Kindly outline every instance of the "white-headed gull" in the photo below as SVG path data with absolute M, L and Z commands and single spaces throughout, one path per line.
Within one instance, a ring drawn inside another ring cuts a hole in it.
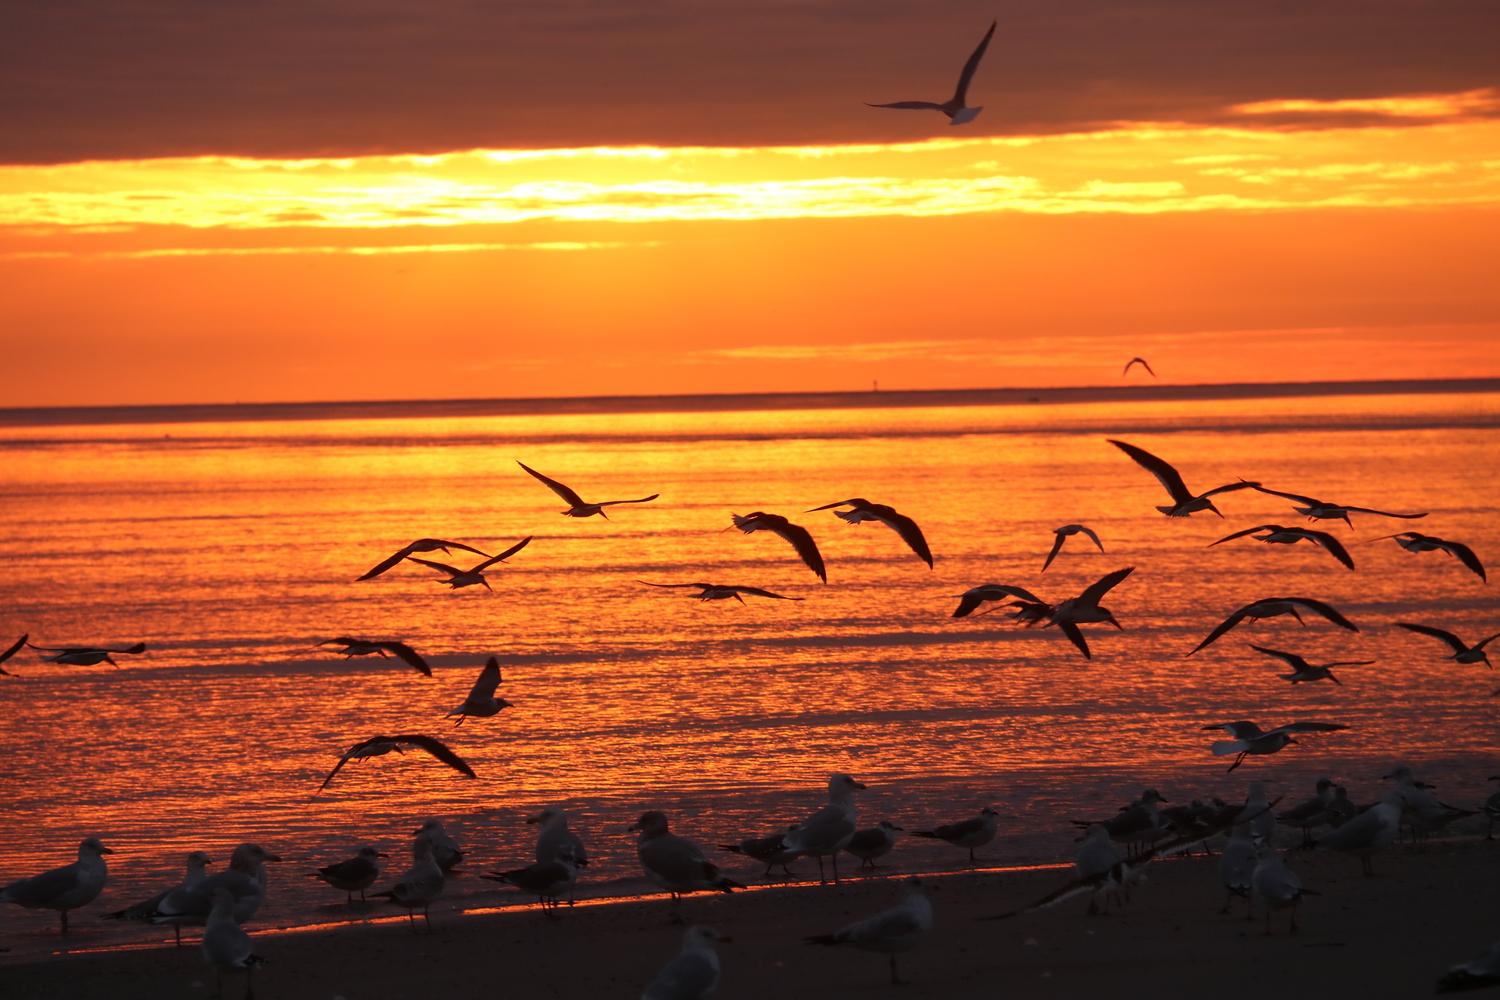
M 249 978 L 253 969 L 266 962 L 264 958 L 256 954 L 249 935 L 234 918 L 234 897 L 229 889 L 220 886 L 212 894 L 210 914 L 207 918 L 201 944 L 201 950 L 205 963 L 215 970 L 218 996 L 223 996 L 222 973 L 244 971 L 247 975 L 246 1000 L 253 1000 L 253 985 Z
M 908 878 L 903 881 L 903 898 L 899 904 L 872 917 L 846 926 L 833 933 L 806 937 L 805 943 L 833 946 L 845 945 L 889 955 L 891 982 L 895 986 L 902 983 L 898 973 L 896 955 L 920 945 L 931 930 L 933 922 L 932 906 L 923 891 L 923 881 L 917 878 Z
M 1271 933 L 1271 922 L 1273 910 L 1290 909 L 1289 933 L 1297 932 L 1296 912 L 1302 898 L 1306 895 L 1320 895 L 1304 888 L 1299 877 L 1285 866 L 1283 855 L 1270 842 L 1260 844 L 1258 850 L 1256 867 L 1252 877 L 1252 891 L 1255 898 L 1260 900 L 1266 912 L 1266 934 Z
M 642 995 L 642 1000 L 705 1000 L 716 991 L 720 980 L 720 963 L 714 944 L 727 943 L 732 939 L 720 934 L 711 927 L 699 925 L 689 928 L 685 934 L 680 952 L 664 967 Z
M 542 862 L 557 858 L 560 852 L 566 850 L 578 865 L 588 865 L 588 851 L 581 837 L 569 828 L 569 817 L 567 811 L 560 806 L 548 805 L 537 814 L 527 818 L 526 823 L 540 825 L 535 850 L 535 861 Z
M 854 792 L 866 788 L 846 773 L 833 773 L 828 782 L 828 802 L 787 834 L 784 843 L 786 850 L 818 858 L 820 873 L 820 883 L 824 881 L 822 858 L 829 855 L 832 859 L 833 881 L 838 884 L 837 854 L 847 846 L 858 828 Z
M 37 875 L 13 882 L 0 889 L 0 903 L 14 903 L 29 909 L 41 908 L 58 910 L 60 914 L 62 936 L 68 934 L 68 911 L 85 905 L 99 896 L 106 882 L 108 871 L 103 855 L 115 853 L 96 838 L 90 837 L 80 842 L 76 862 Z
M 280 858 L 254 843 L 243 843 L 234 848 L 227 869 L 211 875 L 194 885 L 176 888 L 162 900 L 152 918 L 152 923 L 177 926 L 205 924 L 212 909 L 214 892 L 221 888 L 228 890 L 233 898 L 233 917 L 239 924 L 250 920 L 266 898 L 268 878 L 264 862 L 279 862 Z
M 187 856 L 185 876 L 180 883 L 146 900 L 121 910 L 106 914 L 106 919 L 141 920 L 148 920 L 159 914 L 161 904 L 174 892 L 182 892 L 192 889 L 207 878 L 207 866 L 212 862 L 204 851 L 193 851 Z M 174 930 L 177 945 L 181 946 L 180 935 L 180 924 L 174 924 Z
M 411 928 L 414 934 L 416 930 L 414 915 L 416 909 L 422 909 L 427 927 L 431 931 L 429 907 L 442 892 L 445 882 L 444 871 L 434 859 L 432 843 L 425 834 L 418 833 L 413 842 L 414 863 L 398 879 L 391 889 L 385 892 L 374 894 L 376 898 L 389 898 L 392 903 L 407 909 Z

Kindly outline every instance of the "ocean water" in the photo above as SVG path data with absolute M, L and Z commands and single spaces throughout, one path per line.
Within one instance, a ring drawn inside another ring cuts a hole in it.
M 869 786 L 858 801 L 863 824 L 887 818 L 911 831 L 997 807 L 1002 835 L 980 853 L 985 867 L 1069 861 L 1074 834 L 1066 819 L 1106 815 L 1150 784 L 1171 800 L 1242 798 L 1251 779 L 1296 802 L 1326 773 L 1372 801 L 1393 764 L 1410 763 L 1454 804 L 1474 804 L 1499 766 L 1500 674 L 1446 660 L 1442 644 L 1392 627 L 1395 620 L 1436 624 L 1472 641 L 1500 630 L 1495 591 L 1442 552 L 1413 555 L 1375 537 L 1410 528 L 1469 543 L 1487 563 L 1499 553 L 1500 395 L 1402 396 L 1164 403 L 0 429 L 0 645 L 28 632 L 37 645 L 148 643 L 116 668 L 51 666 L 28 649 L 6 664 L 3 779 L 8 821 L 0 825 L 0 883 L 71 860 L 78 839 L 96 834 L 116 849 L 105 895 L 75 916 L 74 948 L 159 943 L 162 931 L 94 919 L 176 882 L 186 852 L 203 848 L 221 865 L 236 842 L 256 841 L 282 856 L 256 927 L 293 927 L 390 913 L 374 905 L 358 910 L 305 873 L 373 843 L 404 868 L 413 829 L 438 815 L 471 852 L 470 873 L 528 864 L 535 830 L 523 821 L 545 803 L 564 803 L 595 856 L 583 887 L 596 896 L 645 891 L 627 826 L 646 808 L 666 809 L 678 831 L 709 847 L 785 828 L 818 806 L 829 773 L 847 770 Z M 1431 515 L 1417 522 L 1362 515 L 1330 529 L 1350 545 L 1356 572 L 1308 544 L 1208 543 L 1250 525 L 1302 523 L 1287 501 L 1247 490 L 1217 498 L 1225 517 L 1164 518 L 1154 510 L 1166 494 L 1105 438 L 1121 437 L 1170 460 L 1197 491 L 1244 478 L 1342 503 Z M 1125 630 L 1090 625 L 1091 662 L 1053 629 L 1020 629 L 998 614 L 953 620 L 958 593 L 983 582 L 1022 585 L 1055 602 L 1125 565 L 1137 568 L 1106 600 Z M 535 540 L 480 587 L 451 591 L 414 563 L 362 584 L 354 578 L 412 538 L 441 536 L 494 552 L 529 534 Z M 1227 774 L 1202 725 L 1239 719 L 1348 723 Z M 1326 599 L 1361 627 L 1357 636 L 1314 618 L 1244 624 L 1190 659 L 1183 655 L 1235 608 L 1269 595 Z M 469 781 L 419 752 L 352 764 L 316 795 L 337 754 L 373 734 L 420 731 L 446 740 L 479 774 Z M 810 508 L 852 496 L 889 504 L 921 523 L 937 560 L 931 571 L 881 525 L 851 526 Z M 728 531 L 731 511 L 783 513 L 812 531 L 829 566 L 825 586 L 775 536 Z M 491 654 L 501 661 L 511 710 L 455 728 L 446 721 Z M 1339 673 L 1344 684 L 1287 684 L 1249 642 L 1329 660 L 1377 660 Z M 407 641 L 433 663 L 431 680 L 390 659 L 345 659 L 317 642 L 342 634 Z M 54 912 L 1 908 L 0 933 L 17 956 L 58 948 Z M 594 499 L 662 496 L 582 521 L 515 465 L 518 459 Z M 806 600 L 703 603 L 640 582 L 738 582 Z M 909 837 L 887 858 L 893 872 L 960 868 L 962 850 Z M 471 877 L 452 881 L 439 912 L 525 902 L 514 890 Z M 1075 535 L 1044 574 L 1052 528 L 1075 521 L 1096 529 L 1107 554 Z M 722 854 L 728 873 L 755 882 L 762 868 Z

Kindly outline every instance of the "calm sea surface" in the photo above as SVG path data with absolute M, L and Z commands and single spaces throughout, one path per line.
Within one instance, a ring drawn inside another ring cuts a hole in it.
M 522 820 L 545 803 L 566 804 L 597 858 L 586 882 L 606 895 L 642 891 L 629 825 L 644 808 L 666 809 L 678 831 L 708 846 L 777 831 L 818 805 L 829 772 L 845 769 L 866 783 L 860 820 L 921 828 L 997 807 L 1003 834 L 980 853 L 991 866 L 1068 860 L 1073 844 L 1066 818 L 1106 814 L 1150 783 L 1174 803 L 1217 795 L 1238 800 L 1254 778 L 1298 800 L 1326 773 L 1367 802 L 1392 764 L 1409 762 L 1451 802 L 1473 805 L 1499 767 L 1500 674 L 1446 661 L 1442 644 L 1391 627 L 1396 620 L 1435 624 L 1473 641 L 1500 630 L 1495 591 L 1442 552 L 1411 555 L 1389 541 L 1352 545 L 1355 573 L 1310 544 L 1207 543 L 1256 523 L 1302 524 L 1287 502 L 1248 490 L 1217 498 L 1226 517 L 1162 518 L 1163 490 L 1104 438 L 1118 436 L 1165 457 L 1200 491 L 1244 477 L 1325 500 L 1430 515 L 1417 523 L 1363 515 L 1330 529 L 1351 543 L 1411 528 L 1465 542 L 1500 571 L 1500 395 L 1462 395 L 972 408 L 0 429 L 0 648 L 25 632 L 39 645 L 148 643 L 146 654 L 93 668 L 46 665 L 29 649 L 8 663 L 0 772 L 7 808 L 0 830 L 0 882 L 71 860 L 78 839 L 97 834 L 116 849 L 106 894 L 75 917 L 83 946 L 159 941 L 162 932 L 94 920 L 177 880 L 185 853 L 201 848 L 222 865 L 234 844 L 251 839 L 282 855 L 258 927 L 352 919 L 339 894 L 301 875 L 371 842 L 404 868 L 411 831 L 428 815 L 440 816 L 472 852 L 469 872 L 529 863 L 535 829 Z M 1105 601 L 1126 628 L 1086 627 L 1096 657 L 1086 662 L 1056 630 L 1019 630 L 999 615 L 953 620 L 957 594 L 981 582 L 1019 584 L 1055 602 L 1124 565 L 1137 571 Z M 436 535 L 493 552 L 528 534 L 536 539 L 480 588 L 451 591 L 414 563 L 362 584 L 353 579 L 410 539 Z M 1227 775 L 1201 725 L 1239 719 L 1348 723 Z M 1280 618 L 1240 627 L 1189 660 L 1182 656 L 1231 610 L 1269 595 L 1327 599 L 1361 627 L 1360 634 Z M 421 731 L 445 739 L 480 775 L 469 781 L 419 753 L 348 766 L 323 795 L 313 794 L 340 752 L 372 734 Z M 881 525 L 850 526 L 810 507 L 857 496 L 892 505 L 921 523 L 937 560 L 931 571 Z M 813 531 L 830 568 L 826 587 L 775 536 L 725 531 L 732 511 L 786 514 Z M 455 729 L 441 717 L 461 702 L 488 655 L 499 657 L 512 710 Z M 1378 660 L 1340 673 L 1345 685 L 1286 683 L 1248 641 L 1328 660 Z M 340 634 L 405 640 L 431 660 L 431 680 L 393 660 L 345 659 L 314 644 Z M 661 493 L 660 500 L 581 521 L 514 464 L 517 458 L 599 500 Z M 2 909 L 0 933 L 19 955 L 56 947 L 54 912 Z M 706 603 L 635 582 L 726 581 L 806 600 Z M 963 852 L 940 843 L 905 840 L 889 858 L 898 871 L 955 868 Z M 473 878 L 451 882 L 445 906 L 472 909 L 520 901 L 514 891 Z M 1044 575 L 1052 528 L 1076 521 L 1100 532 L 1107 555 L 1076 535 Z M 729 872 L 750 881 L 762 870 L 722 855 Z

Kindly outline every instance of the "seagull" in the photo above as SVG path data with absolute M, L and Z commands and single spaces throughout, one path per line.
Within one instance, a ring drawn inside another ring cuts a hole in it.
M 1072 820 L 1073 826 L 1087 829 L 1096 825 L 1103 827 L 1108 833 L 1111 840 L 1133 846 L 1140 843 L 1153 841 L 1159 838 L 1161 827 L 1159 813 L 1159 803 L 1166 801 L 1155 788 L 1144 789 L 1140 798 L 1122 809 L 1114 816 L 1102 821 Z
M 1232 614 L 1212 630 L 1208 637 L 1185 656 L 1190 656 L 1209 645 L 1244 620 L 1254 621 L 1286 614 L 1290 614 L 1301 623 L 1303 619 L 1296 608 L 1300 607 L 1315 612 L 1339 627 L 1355 632 L 1361 631 L 1330 605 L 1314 599 L 1294 597 L 1261 599 L 1243 607 Z
M 1365 876 L 1373 875 L 1372 855 L 1390 845 L 1398 835 L 1403 803 L 1401 792 L 1394 789 L 1385 795 L 1381 802 L 1316 840 L 1313 847 L 1319 850 L 1334 850 L 1360 857 Z
M 1480 577 L 1482 581 L 1487 582 L 1487 577 L 1485 569 L 1471 548 L 1464 544 L 1414 532 L 1403 532 L 1370 540 L 1396 539 L 1401 548 L 1414 553 L 1441 550 L 1457 558 L 1469 569 Z
M 989 30 L 967 61 L 962 71 L 953 97 L 941 104 L 923 101 L 904 101 L 885 104 L 866 104 L 871 107 L 910 110 L 936 110 L 950 118 L 950 125 L 955 126 L 971 122 L 982 111 L 983 107 L 967 107 L 965 103 L 969 87 L 980 60 L 984 54 L 997 26 L 997 22 L 992 22 Z
M 29 633 L 22 636 L 10 647 L 2 653 L 0 653 L 0 665 L 10 659 L 22 648 L 28 645 Z M 6 671 L 0 666 L 0 676 L 17 676 Z
M 354 581 L 360 582 L 374 578 L 384 573 L 406 558 L 417 552 L 432 552 L 439 551 L 452 555 L 450 550 L 457 549 L 473 553 L 485 558 L 489 558 L 488 554 L 470 546 L 447 540 L 428 538 L 421 538 L 403 547 Z
M 143 642 L 125 648 L 83 647 L 41 647 L 26 642 L 30 648 L 45 652 L 52 652 L 59 655 L 41 658 L 46 662 L 52 662 L 67 665 L 92 666 L 102 662 L 107 662 L 114 666 L 119 666 L 109 654 L 125 654 L 134 655 L 142 652 L 147 648 Z
M 106 919 L 137 920 L 146 920 L 158 915 L 161 904 L 174 892 L 184 892 L 193 888 L 207 878 L 206 867 L 212 862 L 204 851 L 193 851 L 187 856 L 184 880 L 177 885 L 146 900 L 121 910 L 106 914 Z M 180 935 L 180 925 L 174 925 L 177 946 L 181 946 Z
M 1122 377 L 1128 374 L 1132 366 L 1139 364 L 1154 378 L 1156 377 L 1154 371 L 1146 360 L 1140 357 L 1134 357 L 1127 362 L 1122 373 Z
M 512 885 L 527 893 L 538 896 L 538 904 L 547 910 L 560 906 L 559 897 L 566 894 L 571 898 L 578 875 L 577 863 L 570 851 L 565 848 L 560 850 L 555 859 L 543 862 L 539 861 L 523 868 L 500 872 L 492 871 L 479 877 Z
M 15 903 L 27 909 L 45 908 L 59 911 L 61 918 L 61 935 L 68 936 L 68 911 L 90 903 L 102 892 L 108 873 L 103 855 L 115 853 L 96 838 L 88 837 L 79 844 L 77 862 L 13 882 L 0 889 L 0 903 Z
M 451 579 L 439 581 L 453 589 L 457 589 L 478 584 L 485 586 L 487 590 L 492 590 L 485 577 L 483 571 L 494 564 L 502 562 L 522 549 L 532 540 L 533 536 L 528 536 L 503 552 L 467 570 L 461 570 L 451 566 L 433 561 L 409 557 L 410 561 L 418 563 L 448 574 Z
M 1500 944 L 1496 944 L 1479 957 L 1455 966 L 1437 983 L 1435 993 L 1467 991 L 1492 987 L 1500 984 Z
M 670 832 L 667 816 L 662 812 L 653 810 L 645 813 L 627 831 L 639 831 L 638 856 L 649 880 L 671 894 L 675 923 L 680 921 L 680 895 L 696 891 L 717 891 L 727 893 L 747 887 L 722 875 L 718 867 L 709 862 L 695 843 Z
M 729 845 L 723 844 L 717 845 L 721 850 L 745 856 L 767 865 L 763 878 L 769 877 L 774 866 L 780 864 L 787 875 L 792 875 L 786 866 L 800 854 L 785 849 L 786 832 L 777 832 L 767 837 L 745 839 L 736 844 Z
M 789 543 L 808 567 L 826 584 L 827 580 L 823 559 L 811 535 L 806 529 L 792 523 L 784 517 L 763 512 L 754 512 L 748 515 L 731 514 L 733 526 L 748 534 L 761 530 L 769 530 Z
M 838 885 L 837 856 L 848 844 L 857 830 L 857 823 L 853 792 L 867 788 L 846 773 L 833 773 L 828 782 L 828 802 L 787 834 L 784 845 L 788 851 L 795 851 L 800 856 L 813 856 L 818 859 L 821 883 L 825 881 L 822 860 L 825 855 L 832 856 L 833 884 Z
M 705 583 L 660 584 L 637 580 L 636 582 L 652 587 L 673 589 L 680 588 L 697 588 L 701 591 L 696 597 L 702 602 L 731 599 L 744 603 L 741 594 L 768 598 L 797 601 L 806 600 L 799 597 L 787 597 L 759 588 L 742 586 Z
M 804 938 L 805 943 L 831 946 L 848 945 L 864 950 L 886 953 L 889 957 L 892 986 L 903 984 L 898 974 L 896 955 L 920 945 L 932 928 L 933 916 L 930 902 L 923 893 L 924 883 L 920 878 L 909 878 L 904 881 L 903 899 L 898 905 L 865 920 L 846 926 L 831 934 L 817 935 Z
M 1101 553 L 1105 552 L 1098 536 L 1093 530 L 1085 526 L 1077 524 L 1071 524 L 1054 529 L 1055 539 L 1051 550 L 1043 566 L 1043 573 L 1062 548 L 1064 542 L 1067 537 L 1081 532 L 1087 535 L 1094 543 Z
M 640 499 L 630 500 L 614 500 L 595 503 L 585 502 L 575 491 L 563 484 L 547 477 L 518 461 L 521 468 L 548 487 L 564 501 L 570 504 L 570 508 L 560 513 L 564 516 L 580 518 L 592 516 L 596 514 L 608 519 L 607 513 L 602 509 L 607 506 L 631 503 L 644 503 L 657 499 L 661 494 L 654 494 Z
M 1334 829 L 1338 829 L 1360 814 L 1359 809 L 1348 797 L 1347 789 L 1341 785 L 1334 785 L 1334 797 L 1328 806 L 1328 823 Z
M 661 970 L 642 996 L 641 1000 L 705 1000 L 716 991 L 720 980 L 720 962 L 713 944 L 732 942 L 731 938 L 722 935 L 710 927 L 698 924 L 686 932 L 680 952 Z
M 863 868 L 867 864 L 872 868 L 878 868 L 874 861 L 888 853 L 894 848 L 896 841 L 895 833 L 903 832 L 903 828 L 896 826 L 888 821 L 882 820 L 874 827 L 856 832 L 845 847 L 845 851 L 861 859 Z
M 893 529 L 915 554 L 933 568 L 933 560 L 930 550 L 920 528 L 914 520 L 898 512 L 890 506 L 874 503 L 862 498 L 853 498 L 848 500 L 827 504 L 805 512 L 810 513 L 842 506 L 851 506 L 851 511 L 834 511 L 836 516 L 851 525 L 856 525 L 866 521 L 878 521 Z
M 1417 780 L 1409 767 L 1401 764 L 1391 773 L 1383 776 L 1383 780 L 1396 779 L 1397 783 L 1396 791 L 1401 795 L 1403 808 L 1403 820 L 1412 829 L 1415 839 L 1420 842 L 1425 841 L 1429 835 L 1457 819 L 1475 815 L 1475 811 L 1452 806 L 1442 802 L 1425 790 L 1433 787 Z
M 939 826 L 932 830 L 913 831 L 913 836 L 931 839 L 939 839 L 969 850 L 971 863 L 977 860 L 974 853 L 975 848 L 989 843 L 996 836 L 998 813 L 986 805 L 981 811 L 978 817 Z
M 347 657 L 370 655 L 378 655 L 384 659 L 390 652 L 427 678 L 432 676 L 431 668 L 422 656 L 409 646 L 399 641 L 376 641 L 353 638 L 345 636 L 320 642 L 316 645 L 336 644 L 346 647 L 338 651 Z
M 445 880 L 443 871 L 434 859 L 432 843 L 427 836 L 419 833 L 413 843 L 414 864 L 404 872 L 389 891 L 375 894 L 376 898 L 388 898 L 395 904 L 408 909 L 408 916 L 412 931 L 417 932 L 414 917 L 415 909 L 422 908 L 429 932 L 431 928 L 429 906 L 442 892 Z
M 566 851 L 577 865 L 588 865 L 588 850 L 580 836 L 568 828 L 568 813 L 560 806 L 550 805 L 545 807 L 537 815 L 526 818 L 527 824 L 540 824 L 535 853 L 536 862 L 550 861 Z
M 1258 484 L 1243 481 L 1219 487 L 1195 496 L 1186 486 L 1181 476 L 1174 467 L 1158 457 L 1136 446 L 1113 439 L 1106 439 L 1155 476 L 1172 498 L 1174 504 L 1167 506 L 1156 506 L 1158 511 L 1170 517 L 1185 517 L 1199 511 L 1210 510 L 1219 516 L 1223 516 L 1209 498 L 1215 495 L 1250 488 Z
M 1412 514 L 1400 514 L 1347 505 L 1339 505 L 1305 496 L 1266 489 L 1257 483 L 1250 485 L 1260 492 L 1294 501 L 1294 510 L 1312 520 L 1325 519 L 1341 519 L 1353 527 L 1347 515 L 1351 512 L 1367 513 L 1381 516 L 1405 519 L 1414 519 L 1428 516 L 1428 513 Z
M 1228 769 L 1229 773 L 1238 768 L 1247 755 L 1265 755 L 1277 753 L 1288 745 L 1300 742 L 1293 738 L 1293 734 L 1301 733 L 1338 731 L 1348 729 L 1348 725 L 1316 722 L 1295 722 L 1263 732 L 1256 723 L 1248 720 L 1228 723 L 1207 725 L 1200 728 L 1205 731 L 1223 729 L 1233 736 L 1231 740 L 1213 742 L 1211 749 L 1215 756 L 1237 755 L 1234 763 Z
M 151 917 L 153 925 L 204 925 L 212 910 L 215 891 L 221 888 L 228 890 L 233 900 L 233 916 L 239 924 L 250 920 L 266 898 L 268 878 L 264 862 L 279 862 L 280 858 L 254 843 L 243 843 L 234 848 L 227 868 L 192 885 L 185 885 L 171 891 L 158 905 Z
M 1012 618 L 1026 623 L 1028 627 L 1052 613 L 1054 607 L 1023 588 L 1005 585 L 985 584 L 971 589 L 959 596 L 960 604 L 951 616 L 957 618 L 966 617 L 986 602 L 1002 600 L 1007 597 L 1016 597 L 1019 601 L 1005 606 L 1020 608 L 1010 614 Z
M 433 817 L 425 820 L 421 826 L 412 833 L 414 837 L 425 838 L 431 848 L 433 859 L 445 874 L 454 870 L 466 853 L 452 836 L 447 834 L 440 819 Z
M 1333 781 L 1327 777 L 1317 780 L 1315 795 L 1289 810 L 1282 811 L 1276 815 L 1276 822 L 1299 828 L 1303 831 L 1303 847 L 1310 847 L 1313 841 L 1311 830 L 1319 826 L 1327 824 L 1330 818 L 1329 807 L 1334 798 Z
M 381 870 L 378 859 L 389 858 L 388 854 L 378 852 L 374 847 L 364 846 L 358 851 L 355 857 L 321 868 L 315 873 L 307 873 L 307 877 L 318 879 L 339 890 L 346 891 L 347 901 L 352 906 L 352 891 L 360 891 L 362 900 L 366 900 L 364 890 L 368 888 L 378 879 Z
M 1103 824 L 1093 823 L 1087 829 L 1074 866 L 1076 875 L 1079 880 L 1097 879 L 1125 861 L 1125 857 L 1113 845 L 1109 830 Z M 1103 881 L 1099 881 L 1095 891 L 1090 895 L 1090 905 L 1085 915 L 1097 915 L 1108 910 L 1107 889 L 1114 887 Z M 1100 908 L 1100 897 L 1105 896 L 1105 906 Z
M 1292 674 L 1277 674 L 1280 678 L 1288 680 L 1293 684 L 1301 682 L 1313 682 L 1326 678 L 1338 685 L 1342 684 L 1331 671 L 1332 667 L 1354 665 L 1371 665 L 1378 661 L 1341 661 L 1320 665 L 1312 665 L 1304 658 L 1296 654 L 1276 650 L 1247 643 L 1250 648 L 1266 655 L 1281 659 L 1294 669 Z
M 1134 567 L 1126 567 L 1106 575 L 1084 590 L 1080 597 L 1063 600 L 1049 615 L 1045 627 L 1058 626 L 1088 660 L 1092 658 L 1087 642 L 1077 626 L 1081 624 L 1108 622 L 1118 629 L 1123 630 L 1110 611 L 1098 604 L 1099 600 L 1134 571 Z
M 249 936 L 234 918 L 234 897 L 229 889 L 221 887 L 213 892 L 211 910 L 207 919 L 201 943 L 201 949 L 205 963 L 212 967 L 216 972 L 217 995 L 222 996 L 222 973 L 243 970 L 247 975 L 246 1000 L 253 1000 L 253 986 L 249 978 L 253 969 L 268 961 L 255 953 Z
M 1234 826 L 1231 837 L 1222 850 L 1217 868 L 1219 878 L 1226 891 L 1225 903 L 1219 912 L 1224 915 L 1230 913 L 1233 896 L 1239 895 L 1247 900 L 1247 920 L 1253 918 L 1252 882 L 1258 859 L 1258 850 L 1247 823 Z
M 1468 646 L 1454 634 L 1428 626 L 1397 622 L 1397 626 L 1415 633 L 1431 636 L 1448 644 L 1455 654 L 1447 658 L 1461 664 L 1485 663 L 1487 667 L 1492 667 L 1484 647 L 1500 636 L 1500 632 L 1482 640 L 1472 647 Z
M 1307 540 L 1322 547 L 1350 570 L 1354 570 L 1354 563 L 1344 546 L 1331 534 L 1310 529 L 1267 524 L 1238 531 L 1209 544 L 1210 547 L 1263 530 L 1270 533 L 1254 538 L 1258 541 L 1272 543 L 1293 544 L 1301 540 Z
M 1296 909 L 1304 895 L 1321 895 L 1303 887 L 1300 878 L 1286 867 L 1281 852 L 1268 842 L 1259 846 L 1256 865 L 1252 878 L 1252 890 L 1255 897 L 1260 899 L 1266 910 L 1266 934 L 1271 932 L 1272 911 L 1291 908 L 1289 933 L 1297 932 Z
M 485 718 L 497 715 L 500 711 L 514 705 L 505 699 L 495 697 L 495 693 L 502 680 L 498 658 L 490 656 L 470 692 L 462 704 L 446 715 L 444 719 L 458 716 L 458 721 L 453 725 L 460 726 L 468 717 Z
M 375 736 L 356 744 L 339 757 L 339 762 L 324 780 L 317 791 L 321 792 L 345 764 L 352 760 L 381 756 L 391 752 L 404 753 L 400 748 L 405 746 L 414 747 L 425 751 L 443 763 L 470 778 L 476 777 L 471 767 L 441 742 L 428 736 L 417 734 L 405 734 L 389 736 Z

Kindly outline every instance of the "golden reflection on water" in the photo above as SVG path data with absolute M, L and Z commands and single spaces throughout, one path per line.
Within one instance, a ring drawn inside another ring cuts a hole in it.
M 1495 556 L 1496 396 L 1448 396 L 986 408 L 7 429 L 2 640 L 27 631 L 38 644 L 148 642 L 149 651 L 116 669 L 40 665 L 29 651 L 10 662 L 8 752 L 0 762 L 15 817 L 0 836 L 5 878 L 64 861 L 84 834 L 115 842 L 111 909 L 176 878 L 182 854 L 202 846 L 222 862 L 235 842 L 258 839 L 287 857 L 265 916 L 274 923 L 316 923 L 332 891 L 294 875 L 369 840 L 391 852 L 398 872 L 411 831 L 428 813 L 447 817 L 487 868 L 530 861 L 528 813 L 547 801 L 567 802 L 600 859 L 586 877 L 606 883 L 637 873 L 627 825 L 644 807 L 668 808 L 678 829 L 708 844 L 766 834 L 812 809 L 830 770 L 848 770 L 867 782 L 861 817 L 917 827 L 999 804 L 1005 863 L 1055 861 L 1071 848 L 1060 818 L 1106 811 L 1150 782 L 1174 798 L 1242 795 L 1246 779 L 1266 778 L 1291 795 L 1327 771 L 1366 801 L 1397 760 L 1444 774 L 1460 805 L 1493 769 L 1496 706 L 1485 670 L 1445 662 L 1440 644 L 1394 630 L 1392 620 L 1424 621 L 1475 639 L 1496 630 L 1492 591 L 1443 553 L 1407 554 L 1391 542 L 1352 546 L 1356 573 L 1309 545 L 1206 544 L 1251 524 L 1298 522 L 1286 501 L 1245 490 L 1219 499 L 1227 517 L 1161 518 L 1161 488 L 1102 438 L 1119 435 L 1169 459 L 1198 491 L 1243 477 L 1335 501 L 1432 514 L 1415 526 Z M 1088 663 L 1054 630 L 1016 630 L 998 615 L 952 620 L 957 593 L 982 582 L 1017 583 L 1054 602 L 1126 564 L 1138 570 L 1106 600 L 1127 630 L 1087 628 L 1096 658 Z M 536 541 L 489 576 L 495 589 L 448 590 L 412 563 L 360 585 L 353 579 L 413 537 L 450 537 L 492 552 L 529 533 Z M 1201 725 L 1244 718 L 1275 724 L 1303 717 L 1351 724 L 1225 776 Z M 1182 655 L 1231 610 L 1263 596 L 1327 599 L 1361 626 L 1360 635 L 1278 619 L 1241 627 L 1190 660 Z M 434 733 L 472 763 L 481 779 L 469 782 L 420 753 L 350 764 L 322 796 L 312 794 L 340 751 L 377 732 Z M 892 505 L 920 521 L 938 561 L 931 572 L 887 530 L 803 510 L 856 495 Z M 730 511 L 783 513 L 814 532 L 830 569 L 823 586 L 776 537 L 727 531 Z M 444 722 L 491 653 L 501 658 L 511 710 L 454 729 Z M 425 679 L 394 660 L 344 660 L 313 643 L 342 634 L 405 640 L 431 658 L 437 676 Z M 1345 686 L 1286 684 L 1247 641 L 1330 660 L 1379 660 L 1344 672 Z M 558 517 L 562 503 L 514 465 L 516 458 L 577 488 L 588 500 L 663 495 L 586 521 Z M 703 603 L 635 582 L 741 582 L 807 600 Z M 1039 573 L 1054 527 L 1077 521 L 1099 530 L 1107 555 L 1071 539 L 1049 571 Z M 951 865 L 944 846 L 904 842 L 893 857 L 914 868 Z M 1409 529 L 1412 523 L 1355 515 L 1354 540 Z M 488 888 L 464 883 L 464 905 L 486 904 Z

